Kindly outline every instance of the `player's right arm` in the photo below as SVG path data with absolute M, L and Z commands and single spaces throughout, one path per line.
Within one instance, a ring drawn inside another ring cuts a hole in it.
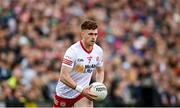
M 62 64 L 60 75 L 60 81 L 64 83 L 64 84 L 73 89 L 75 89 L 77 84 L 76 84 L 72 78 L 71 79 L 70 73 L 72 70 L 72 69 L 66 66 L 63 66 Z
M 86 97 L 91 100 L 95 100 L 95 99 L 97 96 L 90 92 L 89 89 L 90 88 L 85 88 L 84 90 L 81 86 L 77 85 L 75 81 L 72 79 L 70 74 L 72 71 L 76 56 L 75 55 L 74 51 L 72 49 L 68 49 L 66 52 L 62 61 L 62 63 L 60 75 L 60 81 L 69 87 L 81 93 Z
M 69 87 L 76 90 L 77 88 L 76 87 L 78 86 L 71 77 L 70 74 L 70 72 L 73 70 L 71 68 L 64 66 L 62 66 L 60 76 L 60 81 L 62 82 Z M 90 100 L 95 100 L 96 96 L 97 95 L 95 95 L 89 91 L 89 88 L 84 88 L 86 89 L 81 89 L 83 90 L 78 92 L 80 92 L 86 97 Z

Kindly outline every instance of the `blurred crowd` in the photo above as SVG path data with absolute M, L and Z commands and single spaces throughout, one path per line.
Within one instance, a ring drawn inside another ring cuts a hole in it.
M 38 107 L 38 103 L 49 103 L 51 107 L 55 90 L 55 87 L 59 77 L 59 71 L 61 67 L 61 61 L 66 49 L 72 44 L 81 39 L 80 34 L 80 24 L 86 19 L 92 19 L 97 21 L 99 25 L 99 35 L 97 43 L 103 48 L 104 52 L 105 80 L 105 84 L 108 89 L 108 96 L 104 102 L 95 102 L 95 106 L 107 107 L 126 106 L 180 106 L 180 44 L 177 43 L 180 42 L 180 0 L 0 0 L 0 101 L 4 102 L 6 106 L 33 107 Z M 91 80 L 94 81 L 94 76 Z

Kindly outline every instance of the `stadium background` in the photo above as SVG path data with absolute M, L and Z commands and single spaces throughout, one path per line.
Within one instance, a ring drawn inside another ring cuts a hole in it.
M 180 44 L 177 42 L 180 42 L 180 0 L 0 0 L 0 106 L 26 106 L 24 107 L 33 106 L 51 106 L 55 88 L 59 75 L 61 60 L 66 49 L 75 42 L 80 39 L 79 31 L 81 22 L 86 18 L 98 20 L 99 26 L 99 31 L 98 44 L 101 45 L 104 50 L 105 83 L 108 88 L 109 94 L 105 101 L 96 103 L 95 106 L 109 107 L 122 106 L 180 106 L 180 77 Z

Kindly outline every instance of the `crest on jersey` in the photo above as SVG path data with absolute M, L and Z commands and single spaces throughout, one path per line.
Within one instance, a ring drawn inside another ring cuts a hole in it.
M 83 65 L 77 64 L 75 67 L 75 72 L 82 73 L 85 71 L 85 67 Z
M 86 58 L 90 61 L 89 62 L 90 64 L 92 57 L 92 56 Z
M 99 56 L 97 56 L 96 59 L 96 61 L 99 61 Z

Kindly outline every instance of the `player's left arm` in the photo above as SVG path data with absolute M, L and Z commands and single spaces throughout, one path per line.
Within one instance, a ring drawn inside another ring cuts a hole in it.
M 104 79 L 104 67 L 102 65 L 101 67 L 97 67 L 96 70 L 96 81 L 99 82 L 103 83 Z
M 98 61 L 98 63 L 96 67 L 96 74 L 95 78 L 96 76 L 96 81 L 99 82 L 103 83 L 104 79 L 104 68 L 103 63 L 104 65 L 103 61 L 104 63 L 103 56 L 103 50 L 102 49 L 98 50 L 100 51 L 99 56 L 100 54 Z

